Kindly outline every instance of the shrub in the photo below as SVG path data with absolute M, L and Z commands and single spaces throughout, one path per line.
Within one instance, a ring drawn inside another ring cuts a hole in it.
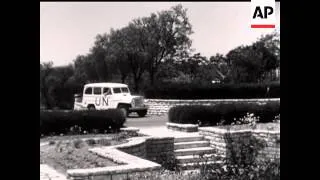
M 171 171 L 179 171 L 178 164 L 178 163 L 175 157 L 174 153 L 161 153 L 159 157 L 158 158 L 157 162 L 159 162 L 163 168 L 164 168 Z
M 78 149 L 79 149 L 85 146 L 84 142 L 82 141 L 84 140 L 79 139 L 74 141 L 73 142 L 73 146 Z
M 161 84 L 156 86 L 150 87 L 144 90 L 144 94 L 146 98 L 171 99 L 231 99 L 246 98 L 244 99 L 251 98 L 280 98 L 280 83 L 256 84 L 212 84 L 206 85 L 192 84 L 170 83 Z M 269 92 L 267 90 L 269 86 Z
M 53 111 L 40 111 L 40 134 L 48 135 L 51 134 L 61 134 L 73 133 L 81 131 L 87 131 L 85 132 L 91 131 L 95 129 L 102 131 L 109 129 L 118 131 L 123 125 L 126 119 L 121 111 L 117 109 L 109 109 L 111 110 L 99 111 L 63 111 L 59 110 Z
M 229 125 L 239 120 L 245 116 L 249 113 L 253 113 L 254 115 L 258 116 L 260 122 L 262 123 L 273 122 L 274 118 L 280 113 L 280 102 L 269 102 L 265 104 L 243 103 L 219 104 L 210 106 L 200 105 L 194 105 L 178 106 L 172 107 L 169 111 L 168 118 L 169 116 L 169 122 L 185 124 L 198 124 L 201 126 L 205 126 L 207 125 L 214 126 L 218 124 Z
M 250 139 L 249 143 L 239 142 L 234 144 L 232 138 L 227 138 L 229 146 L 229 152 L 227 158 L 223 160 L 221 164 L 201 164 L 200 167 L 199 179 L 222 180 L 271 180 L 280 180 L 280 163 L 279 159 L 274 160 L 268 159 L 261 160 L 257 159 L 257 155 L 260 149 L 266 146 L 266 142 L 254 138 Z M 206 157 L 202 157 L 205 161 L 215 161 L 218 160 L 214 157 L 210 157 L 206 160 Z

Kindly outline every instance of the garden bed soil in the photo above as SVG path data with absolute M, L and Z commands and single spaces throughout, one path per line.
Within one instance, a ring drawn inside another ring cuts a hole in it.
M 89 138 L 87 139 L 94 138 L 102 138 L 115 139 L 120 137 L 120 136 L 124 137 L 128 137 L 130 136 L 125 133 L 114 133 L 110 134 L 84 134 L 70 135 L 52 136 L 48 136 L 40 137 L 40 143 L 44 142 L 57 141 L 73 140 L 78 139 L 84 139 Z M 143 135 L 138 133 L 138 135 L 134 137 L 136 137 L 145 136 Z
M 40 147 L 40 164 L 47 164 L 65 175 L 68 169 L 75 169 L 92 168 L 99 167 L 114 166 L 119 165 L 111 160 L 97 155 L 89 151 L 90 148 L 102 146 L 98 144 L 89 144 L 83 141 L 79 140 L 65 142 L 59 141 L 55 144 L 51 144 L 45 145 Z M 121 140 L 123 141 L 110 141 L 110 145 L 117 145 L 123 143 L 127 141 Z

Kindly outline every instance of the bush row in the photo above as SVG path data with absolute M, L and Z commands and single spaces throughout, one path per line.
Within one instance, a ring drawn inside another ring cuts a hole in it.
M 280 114 L 280 100 L 275 102 L 269 102 L 265 104 L 251 103 L 246 103 L 240 102 L 228 104 L 220 104 L 209 106 L 199 105 L 181 106 L 177 106 L 170 109 L 168 114 L 169 118 L 169 122 L 185 124 L 199 124 L 202 126 L 208 125 L 210 126 L 214 126 L 218 123 L 222 123 L 228 125 L 243 117 L 248 113 L 253 113 L 254 115 L 259 117 L 259 122 L 264 123 L 268 122 L 272 122 L 276 116 Z
M 108 130 L 119 130 L 123 125 L 126 119 L 122 111 L 118 109 L 109 109 L 111 110 L 99 111 L 73 111 L 51 110 L 40 110 L 40 134 L 46 135 L 54 133 L 57 134 L 64 133 L 68 133 L 72 128 L 76 127 L 80 128 L 85 131 L 90 132 L 93 130 L 97 130 L 101 131 Z
M 223 99 L 227 98 L 227 99 L 250 98 L 280 98 L 280 83 L 256 84 L 213 84 L 209 85 L 189 84 L 180 84 L 166 83 L 168 84 L 163 84 L 145 89 L 144 94 L 146 98 L 173 99 Z

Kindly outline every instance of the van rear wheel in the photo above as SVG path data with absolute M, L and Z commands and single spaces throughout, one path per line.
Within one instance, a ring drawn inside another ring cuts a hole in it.
M 88 110 L 95 110 L 95 106 L 93 105 L 89 105 L 88 108 Z

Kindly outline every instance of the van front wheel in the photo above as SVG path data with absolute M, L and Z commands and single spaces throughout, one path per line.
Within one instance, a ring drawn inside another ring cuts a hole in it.
M 119 105 L 118 108 L 119 109 L 123 112 L 124 116 L 127 117 L 129 113 L 128 112 L 128 108 L 124 105 Z

